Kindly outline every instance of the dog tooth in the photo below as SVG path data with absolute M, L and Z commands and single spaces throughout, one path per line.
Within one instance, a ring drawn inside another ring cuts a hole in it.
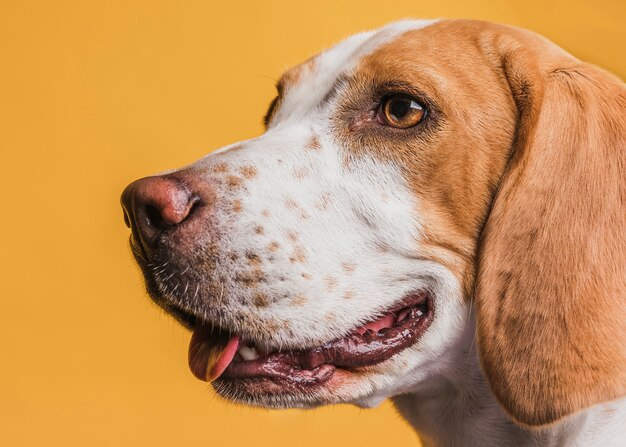
M 411 311 L 409 308 L 402 310 L 398 315 L 396 322 L 399 323 L 400 323 L 406 319 L 409 315 Z
M 259 357 L 254 347 L 242 346 L 241 346 L 238 351 L 245 361 L 250 361 L 255 360 Z

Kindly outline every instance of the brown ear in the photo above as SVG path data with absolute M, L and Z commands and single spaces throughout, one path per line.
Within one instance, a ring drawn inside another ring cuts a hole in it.
M 517 30 L 509 30 L 483 42 L 492 57 L 497 54 L 516 103 L 518 122 L 514 147 L 482 234 L 475 297 L 477 308 L 479 350 L 483 369 L 498 400 L 518 423 L 533 426 L 547 424 L 592 405 L 626 396 L 626 89 L 619 79 L 595 67 L 582 63 L 543 39 Z

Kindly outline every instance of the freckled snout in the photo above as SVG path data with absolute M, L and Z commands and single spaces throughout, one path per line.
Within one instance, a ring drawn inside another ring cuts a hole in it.
M 213 194 L 205 188 L 193 188 L 192 182 L 188 181 L 182 176 L 175 177 L 169 176 L 156 176 L 140 179 L 128 185 L 122 194 L 121 201 L 124 212 L 124 218 L 126 225 L 132 229 L 148 253 L 157 248 L 161 236 L 166 232 L 176 231 L 183 224 L 199 218 L 201 214 L 206 213 L 212 200 Z

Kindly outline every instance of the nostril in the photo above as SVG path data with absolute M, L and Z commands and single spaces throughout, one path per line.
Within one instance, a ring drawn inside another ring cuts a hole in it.
M 157 207 L 147 204 L 144 209 L 146 220 L 146 224 L 155 227 L 159 229 L 164 229 L 168 227 L 174 225 L 166 222 Z

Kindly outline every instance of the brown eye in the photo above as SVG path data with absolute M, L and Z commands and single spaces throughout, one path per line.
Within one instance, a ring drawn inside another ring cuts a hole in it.
M 398 128 L 408 128 L 419 124 L 425 116 L 425 108 L 415 99 L 407 95 L 397 94 L 388 97 L 383 100 L 378 115 L 383 124 Z

